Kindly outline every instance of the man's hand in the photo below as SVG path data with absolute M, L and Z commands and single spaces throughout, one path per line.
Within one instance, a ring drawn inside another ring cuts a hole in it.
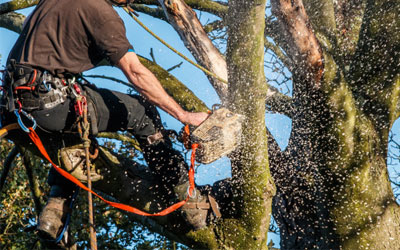
M 191 125 L 195 126 L 199 126 L 201 123 L 207 119 L 209 115 L 208 113 L 200 112 L 192 113 L 194 112 L 185 112 L 183 117 L 179 117 L 179 119 L 182 123 Z

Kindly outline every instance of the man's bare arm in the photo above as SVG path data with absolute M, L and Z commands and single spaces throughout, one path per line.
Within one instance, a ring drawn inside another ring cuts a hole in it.
M 120 60 L 117 65 L 122 70 L 129 81 L 134 85 L 135 89 L 152 103 L 165 111 L 169 114 L 183 123 L 197 126 L 203 122 L 208 116 L 208 114 L 203 112 L 195 113 L 185 111 L 172 97 L 168 95 L 160 83 L 154 75 L 154 74 L 141 64 L 138 58 L 134 52 L 127 52 Z

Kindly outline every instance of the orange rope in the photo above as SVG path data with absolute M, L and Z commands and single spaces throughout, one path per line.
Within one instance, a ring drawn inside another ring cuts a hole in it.
M 55 169 L 57 171 L 63 176 L 81 188 L 91 193 L 99 198 L 107 204 L 116 208 L 124 210 L 133 213 L 144 216 L 163 216 L 167 215 L 183 206 L 189 199 L 193 193 L 195 186 L 194 178 L 195 152 L 198 147 L 198 144 L 193 144 L 192 146 L 191 165 L 189 171 L 189 181 L 190 185 L 187 198 L 159 212 L 152 214 L 145 212 L 131 206 L 125 204 L 114 202 L 107 200 L 83 184 L 81 182 L 66 171 L 60 168 L 60 167 L 53 163 L 49 156 L 36 132 L 31 128 L 29 128 L 30 131 L 29 136 L 41 153 L 51 164 Z

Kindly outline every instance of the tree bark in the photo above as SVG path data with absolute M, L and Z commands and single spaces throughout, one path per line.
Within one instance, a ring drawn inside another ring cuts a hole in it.
M 13 11 L 22 9 L 34 6 L 34 5 L 38 4 L 39 0 L 28 0 L 24 1 L 16 0 L 11 0 L 11 1 L 0 4 L 0 15 Z
M 309 79 L 309 82 L 315 85 L 310 87 L 318 87 L 323 73 L 323 63 L 322 52 L 319 43 L 314 34 L 310 26 L 309 19 L 304 7 L 302 0 L 272 0 L 271 3 L 273 13 L 278 19 L 280 30 L 285 30 L 288 35 L 284 39 L 288 44 L 286 53 L 291 57 L 292 61 L 296 63 L 294 71 L 298 71 L 302 75 L 304 79 Z
M 229 2 L 228 21 L 228 45 L 227 58 L 230 87 L 229 94 L 229 99 L 233 110 L 246 116 L 244 124 L 242 139 L 243 143 L 233 158 L 232 174 L 235 185 L 236 195 L 236 201 L 239 205 L 238 211 L 240 215 L 234 232 L 238 232 L 238 235 L 232 235 L 230 239 L 235 242 L 234 246 L 238 249 L 266 249 L 268 225 L 270 221 L 271 199 L 275 192 L 275 188 L 269 171 L 265 122 L 265 108 L 264 103 L 267 93 L 267 87 L 265 83 L 264 66 L 264 34 L 265 12 L 265 1 L 247 1 L 238 0 Z
M 14 12 L 9 12 L 9 13 L 1 15 L 0 16 L 0 27 L 3 27 L 12 31 L 19 33 L 22 31 L 22 26 L 25 19 L 25 16 Z
M 337 1 L 334 6 L 328 1 L 305 1 L 306 9 L 310 10 L 313 28 L 323 48 L 325 71 L 320 85 L 321 91 L 298 87 L 307 84 L 307 78 L 295 77 L 293 99 L 296 110 L 293 120 L 293 130 L 286 155 L 289 159 L 277 164 L 281 171 L 274 167 L 273 175 L 276 181 L 278 193 L 274 200 L 274 215 L 281 230 L 281 249 L 398 249 L 399 228 L 393 225 L 399 225 L 399 207 L 395 202 L 388 178 L 386 159 L 389 128 L 398 116 L 399 70 L 392 66 L 398 64 L 400 57 L 396 56 L 399 46 L 399 39 L 392 39 L 399 34 L 400 24 L 392 18 L 400 13 L 399 3 L 395 1 L 386 1 L 382 2 L 366 1 L 359 5 L 355 4 L 345 12 L 336 13 L 345 2 Z M 350 24 L 341 21 L 340 14 L 355 20 Z

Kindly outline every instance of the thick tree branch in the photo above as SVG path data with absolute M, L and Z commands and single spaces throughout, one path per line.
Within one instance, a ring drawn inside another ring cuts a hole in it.
M 363 113 L 369 115 L 376 124 L 377 127 L 384 128 L 388 131 L 389 127 L 393 124 L 397 117 L 397 107 L 399 98 L 400 68 L 393 65 L 400 65 L 400 23 L 397 18 L 400 14 L 400 2 L 389 0 L 379 2 L 368 1 L 365 12 L 356 51 L 345 75 L 349 84 L 355 91 L 355 96 L 362 98 L 359 103 L 362 104 Z M 364 88 L 354 88 L 360 85 Z
M 42 205 L 43 205 L 40 200 L 40 198 L 42 195 L 42 193 L 39 187 L 38 179 L 36 177 L 35 170 L 34 172 L 34 167 L 32 166 L 33 158 L 31 153 L 20 147 L 18 147 L 20 152 L 21 152 L 23 164 L 26 170 L 27 175 L 29 183 L 29 186 L 31 190 L 32 197 L 34 201 L 36 214 L 38 218 L 40 216 L 39 215 L 42 210 Z
M 194 95 L 195 94 L 176 78 L 167 71 L 155 63 L 149 60 L 139 56 L 141 63 L 149 69 L 155 75 L 170 96 L 171 95 L 186 111 L 196 111 L 200 112 L 201 111 L 206 112 L 208 109 L 206 105 L 198 98 Z
M 25 19 L 25 16 L 21 14 L 13 12 L 11 12 L 1 15 L 0 16 L 0 27 L 2 27 L 15 32 L 19 34 L 22 30 L 22 26 Z
M 130 7 L 136 11 L 141 12 L 164 21 L 167 21 L 166 16 L 165 18 L 164 12 L 161 7 L 151 8 L 142 4 L 131 4 Z
M 280 113 L 292 118 L 294 110 L 292 98 L 279 92 L 277 88 L 268 85 L 268 88 L 266 98 L 266 109 L 269 111 Z
M 0 4 L 0 15 L 4 14 L 9 12 L 18 10 L 34 6 L 35 5 L 40 1 L 38 0 L 23 0 L 25 1 L 17 0 L 13 0 L 8 2 Z
M 303 0 L 304 6 L 308 15 L 314 31 L 317 38 L 320 42 L 320 44 L 324 49 L 324 51 L 330 51 L 336 47 L 337 39 L 337 28 L 335 19 L 335 15 L 334 2 L 338 2 L 342 0 L 337 1 L 327 0 Z M 351 22 L 355 20 L 349 19 L 347 20 Z
M 331 28 L 331 33 L 337 28 L 335 40 L 337 41 L 337 51 L 335 52 L 335 56 L 340 58 L 340 61 L 338 60 L 341 64 L 345 65 L 349 63 L 348 61 L 353 54 L 356 50 L 361 28 L 363 22 L 367 0 L 338 0 L 333 3 L 334 5 L 335 11 L 330 10 L 330 20 L 333 14 L 336 21 L 336 26 L 330 25 L 332 26 L 325 25 L 325 29 Z M 325 16 L 324 19 L 328 19 Z M 332 38 L 333 34 L 331 34 Z
M 228 8 L 226 3 L 208 0 L 185 0 L 184 2 L 192 8 L 195 9 L 213 14 L 222 18 L 227 14 Z M 135 3 L 139 4 L 154 5 L 158 5 L 158 1 L 156 0 L 136 0 Z
M 296 64 L 296 73 L 300 75 L 304 79 L 308 79 L 313 86 L 312 87 L 318 88 L 319 86 L 323 71 L 323 62 L 322 51 L 318 42 L 310 26 L 308 16 L 303 5 L 302 0 L 271 0 L 272 12 L 278 19 L 279 26 L 281 30 L 285 30 L 291 35 L 284 38 L 289 44 L 286 51 L 288 55 Z
M 0 192 L 2 191 L 2 187 L 3 189 L 7 177 L 12 164 L 12 163 L 19 152 L 17 147 L 13 147 L 13 148 L 8 155 L 5 160 L 3 164 L 3 170 L 1 174 L 0 181 Z
M 192 52 L 193 55 L 200 64 L 223 79 L 227 79 L 227 69 L 225 60 L 219 51 L 215 47 L 204 30 L 194 11 L 182 0 L 158 0 L 162 6 L 170 24 L 171 24 L 178 33 L 188 49 Z M 222 101 L 223 103 L 226 98 L 228 86 L 225 84 L 212 77 L 208 76 L 211 83 Z
M 237 193 L 235 200 L 239 205 L 238 212 L 240 216 L 235 224 L 231 234 L 234 246 L 239 249 L 267 249 L 267 233 L 270 217 L 272 197 L 275 193 L 275 188 L 270 174 L 268 158 L 267 136 L 265 125 L 265 100 L 267 89 L 265 84 L 264 59 L 265 1 L 231 0 L 229 4 L 227 58 L 230 86 L 229 98 L 231 108 L 236 112 L 245 115 L 245 120 L 243 124 L 242 142 L 232 160 L 232 177 L 234 184 L 234 189 Z
M 188 4 L 191 8 L 207 12 L 213 14 L 222 18 L 226 15 L 228 11 L 228 7 L 226 3 L 213 1 L 209 0 L 185 0 L 186 4 Z

